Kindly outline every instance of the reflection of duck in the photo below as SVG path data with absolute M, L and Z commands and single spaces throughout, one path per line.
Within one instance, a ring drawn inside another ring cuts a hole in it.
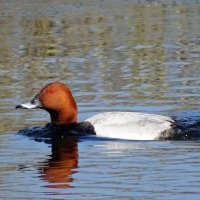
M 70 176 L 77 171 L 74 170 L 78 167 L 78 150 L 77 139 L 73 136 L 66 136 L 62 137 L 58 136 L 54 136 L 52 139 L 52 153 L 50 156 L 51 158 L 45 162 L 43 167 L 40 170 L 41 176 L 39 176 L 43 179 L 48 181 L 50 183 L 45 187 L 62 188 L 68 188 L 72 187 L 69 183 L 73 182 L 73 178 Z
M 176 126 L 174 121 L 170 118 L 165 116 L 150 114 L 141 113 L 135 112 L 112 112 L 102 113 L 94 116 L 81 123 L 77 123 L 77 108 L 76 103 L 69 88 L 65 84 L 58 82 L 54 82 L 47 85 L 40 90 L 38 94 L 34 97 L 32 101 L 28 103 L 16 106 L 16 108 L 24 108 L 26 109 L 41 108 L 49 112 L 51 117 L 51 124 L 55 127 L 65 127 L 68 131 L 81 133 L 92 134 L 99 136 L 114 138 L 126 139 L 139 140 L 151 140 L 158 139 L 162 137 L 168 137 L 174 130 L 172 128 Z

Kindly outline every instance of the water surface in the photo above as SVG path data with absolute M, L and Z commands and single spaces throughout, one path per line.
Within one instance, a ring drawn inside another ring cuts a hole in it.
M 103 139 L 93 137 L 81 138 L 67 137 L 41 140 L 16 134 L 20 129 L 33 126 L 42 126 L 50 120 L 48 114 L 41 110 L 33 111 L 19 111 L 14 109 L 15 105 L 30 100 L 44 84 L 58 79 L 69 85 L 78 104 L 80 121 L 97 113 L 105 111 L 139 111 L 173 116 L 181 122 L 191 123 L 200 119 L 200 63 L 199 59 L 200 47 L 200 5 L 198 1 L 155 1 L 58 1 L 31 1 L 19 0 L 17 1 L 2 1 L 0 8 L 0 68 L 1 72 L 0 103 L 1 118 L 0 129 L 0 161 L 1 165 L 0 188 L 0 199 L 144 199 L 198 199 L 200 179 L 200 156 L 199 141 L 130 141 Z

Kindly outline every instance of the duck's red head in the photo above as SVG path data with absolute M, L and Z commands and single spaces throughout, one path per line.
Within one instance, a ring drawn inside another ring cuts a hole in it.
M 65 125 L 75 123 L 77 122 L 77 108 L 76 103 L 69 88 L 63 83 L 59 82 L 54 82 L 49 84 L 42 88 L 39 92 L 31 101 L 31 102 L 23 104 L 16 106 L 16 108 L 22 108 L 26 109 L 41 108 L 49 112 L 51 117 L 51 122 L 52 124 L 61 125 Z

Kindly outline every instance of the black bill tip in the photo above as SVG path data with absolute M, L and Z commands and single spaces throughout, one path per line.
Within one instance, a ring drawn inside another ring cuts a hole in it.
M 21 105 L 17 105 L 16 107 L 15 105 L 15 109 L 27 109 Z

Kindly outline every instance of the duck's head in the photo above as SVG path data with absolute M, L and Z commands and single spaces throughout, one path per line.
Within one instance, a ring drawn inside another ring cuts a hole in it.
M 52 124 L 61 125 L 65 125 L 75 123 L 77 122 L 77 108 L 76 103 L 70 90 L 64 83 L 58 82 L 54 82 L 48 84 L 41 89 L 38 93 L 30 102 L 23 104 L 18 105 L 17 104 L 16 109 L 20 108 L 25 109 L 29 109 L 40 108 L 45 110 L 50 113 L 51 118 L 51 122 Z

